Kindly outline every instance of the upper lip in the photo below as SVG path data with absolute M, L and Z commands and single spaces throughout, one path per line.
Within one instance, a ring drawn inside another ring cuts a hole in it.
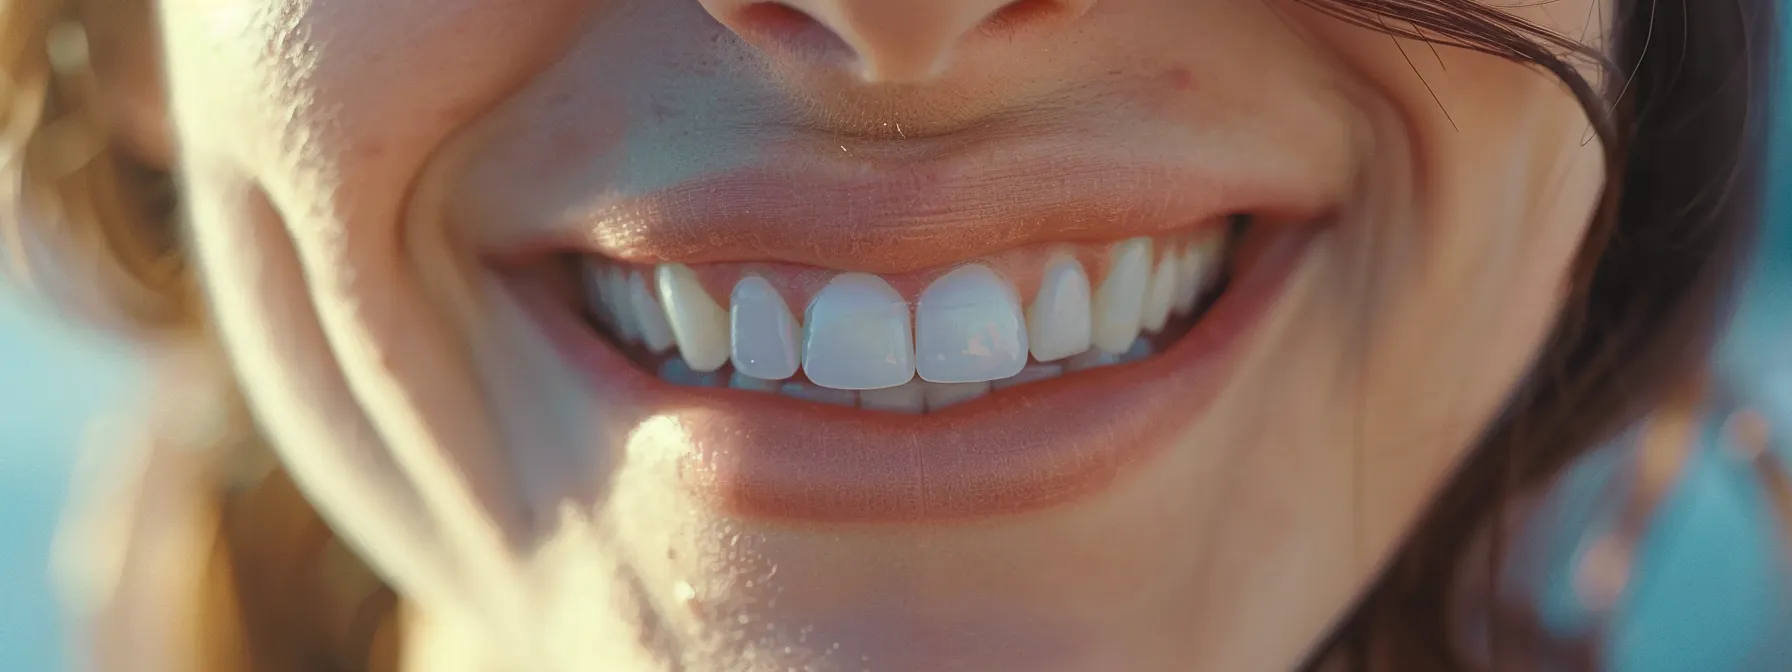
M 1341 194 L 1336 169 L 1252 153 L 1248 141 L 1204 150 L 1168 140 L 1155 147 L 1131 138 L 1113 141 L 1057 135 L 941 137 L 908 140 L 789 137 L 752 149 L 753 161 L 705 171 L 639 195 L 597 189 L 602 195 L 527 213 L 470 212 L 476 220 L 508 222 L 504 227 L 479 227 L 480 247 L 498 260 L 527 258 L 546 252 L 580 251 L 636 263 L 763 261 L 877 273 L 901 273 L 939 266 L 1029 244 L 1078 241 L 1097 242 L 1182 229 L 1232 214 L 1252 214 L 1262 221 L 1312 222 L 1329 214 Z

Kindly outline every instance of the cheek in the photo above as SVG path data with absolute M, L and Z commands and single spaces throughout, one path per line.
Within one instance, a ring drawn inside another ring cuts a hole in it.
M 598 4 L 568 0 L 405 0 L 373 2 L 308 2 L 265 0 L 165 0 L 163 5 L 176 119 L 186 161 L 210 168 L 242 173 L 266 186 L 289 218 L 296 214 L 354 222 L 346 236 L 381 235 L 374 228 L 396 226 L 395 211 L 419 169 L 446 138 L 522 84 L 565 44 Z

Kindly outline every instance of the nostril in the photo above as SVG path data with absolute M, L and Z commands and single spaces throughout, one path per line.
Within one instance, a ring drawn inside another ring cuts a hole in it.
M 752 2 L 738 10 L 736 28 L 739 32 L 778 44 L 788 49 L 815 54 L 838 51 L 850 52 L 850 48 L 843 40 L 824 24 L 801 9 L 779 2 Z

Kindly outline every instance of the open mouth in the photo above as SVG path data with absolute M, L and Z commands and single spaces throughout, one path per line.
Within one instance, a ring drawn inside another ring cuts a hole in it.
M 1106 243 L 1035 245 L 922 272 L 882 275 L 756 263 L 639 266 L 588 254 L 565 255 L 562 271 L 579 279 L 561 283 L 561 301 L 638 368 L 676 386 L 732 389 L 783 396 L 795 401 L 898 414 L 932 413 L 980 399 L 996 404 L 1013 390 L 1103 367 L 1150 359 L 1176 345 L 1224 293 L 1242 245 L 1252 234 L 1252 217 L 1240 215 L 1216 219 L 1185 230 Z
M 700 502 L 743 516 L 824 522 L 882 523 L 965 520 L 1058 506 L 1105 490 L 1167 447 L 1227 383 L 1241 338 L 1275 302 L 1319 229 L 1307 224 L 1228 215 L 1148 236 L 1105 242 L 1026 245 L 929 270 L 877 275 L 778 263 L 629 264 L 585 251 L 553 253 L 554 263 L 498 266 L 501 278 L 565 361 L 588 383 L 608 441 L 627 441 L 632 456 L 645 435 L 658 464 L 676 465 L 667 476 Z

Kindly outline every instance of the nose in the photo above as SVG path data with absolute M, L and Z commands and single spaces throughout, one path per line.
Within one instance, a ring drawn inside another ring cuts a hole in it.
M 1069 22 L 1084 14 L 1096 0 L 700 0 L 710 14 L 734 32 L 778 58 L 823 62 L 833 59 L 843 45 L 859 77 L 869 82 L 916 83 L 938 77 L 948 68 L 951 57 L 969 42 L 988 39 L 1006 40 L 1007 48 L 1025 48 L 1016 35 L 1041 24 Z

